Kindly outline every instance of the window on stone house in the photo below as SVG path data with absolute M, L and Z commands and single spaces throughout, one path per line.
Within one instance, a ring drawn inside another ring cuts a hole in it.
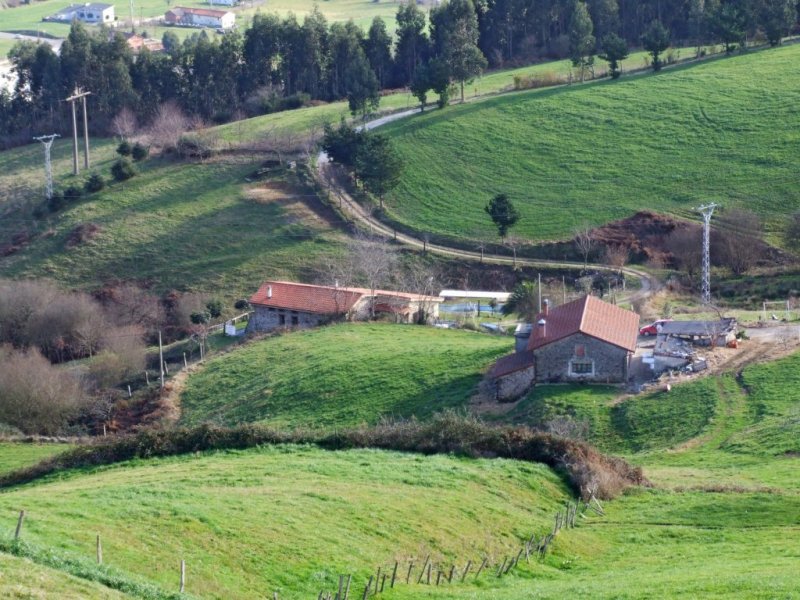
M 592 375 L 594 371 L 594 366 L 592 361 L 580 360 L 573 360 L 570 364 L 570 374 L 575 375 Z
M 285 315 L 281 314 L 280 313 L 278 317 L 279 319 L 279 325 L 284 325 L 286 324 L 286 320 Z
M 585 347 L 583 344 L 579 344 L 575 346 L 574 355 L 575 356 L 581 358 L 585 357 Z
M 291 323 L 294 327 L 295 326 L 299 324 L 299 317 L 296 315 L 292 315 L 291 318 Z

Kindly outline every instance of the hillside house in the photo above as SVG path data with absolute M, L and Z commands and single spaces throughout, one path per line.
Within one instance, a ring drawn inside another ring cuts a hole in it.
M 160 40 L 152 38 L 147 38 L 137 34 L 127 33 L 122 35 L 124 35 L 127 44 L 134 54 L 139 54 L 143 48 L 153 52 L 162 52 L 164 49 L 162 42 Z
M 543 311 L 536 316 L 525 349 L 499 359 L 487 375 L 489 388 L 498 401 L 512 401 L 522 396 L 536 383 L 580 382 L 595 383 L 623 383 L 627 381 L 631 358 L 636 348 L 639 320 L 638 315 L 590 295 L 551 309 L 546 301 Z
M 82 4 L 73 4 L 60 10 L 56 13 L 43 19 L 45 21 L 53 21 L 70 23 L 75 20 L 88 24 L 97 24 L 102 23 L 110 26 L 115 20 L 115 10 L 114 5 L 101 3 L 84 3 Z
M 234 27 L 235 23 L 235 16 L 234 12 L 201 8 L 176 7 L 169 10 L 165 13 L 164 20 L 167 24 L 191 27 L 208 27 L 218 29 L 229 29 Z
M 390 315 L 398 322 L 410 323 L 438 317 L 438 308 L 443 299 L 439 297 L 384 290 L 371 290 L 363 288 L 313 285 L 286 281 L 269 281 L 264 283 L 250 299 L 253 310 L 248 326 L 248 332 L 264 332 L 286 327 L 307 328 L 342 319 L 347 320 L 367 319 L 370 315 L 374 303 L 375 314 Z

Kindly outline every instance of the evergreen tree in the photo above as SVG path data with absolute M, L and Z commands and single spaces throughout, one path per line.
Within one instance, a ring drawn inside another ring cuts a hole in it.
M 391 36 L 388 32 L 385 22 L 379 17 L 375 17 L 372 22 L 368 32 L 366 40 L 364 42 L 364 50 L 369 61 L 371 67 L 378 79 L 379 84 L 381 88 L 385 88 L 392 68 L 392 61 L 391 50 L 392 40 Z
M 642 44 L 644 48 L 652 56 L 652 66 L 654 71 L 659 71 L 662 66 L 660 55 L 669 47 L 670 41 L 670 36 L 669 32 L 660 21 L 654 20 L 646 31 L 642 38 Z
M 497 194 L 484 208 L 485 212 L 489 215 L 497 228 L 501 238 L 505 238 L 509 229 L 515 225 L 519 220 L 520 216 L 516 208 L 506 194 Z
M 796 19 L 796 6 L 792 0 L 762 0 L 759 9 L 759 22 L 771 46 L 776 46 L 780 44 L 783 36 L 787 35 Z
M 418 66 L 427 58 L 429 51 L 429 41 L 426 31 L 426 20 L 425 15 L 417 6 L 414 0 L 409 0 L 407 4 L 401 4 L 396 15 L 397 23 L 395 53 L 395 84 L 402 86 L 408 85 L 412 80 Z
M 345 74 L 345 83 L 348 102 L 351 113 L 355 116 L 360 113 L 365 120 L 368 113 L 377 109 L 380 100 L 379 91 L 379 83 L 363 51 L 358 47 L 355 56 L 351 58 L 347 64 Z
M 612 33 L 603 38 L 601 45 L 602 53 L 599 57 L 609 63 L 610 73 L 612 79 L 617 79 L 620 75 L 619 63 L 629 55 L 627 44 L 621 37 L 616 34 Z
M 431 29 L 435 55 L 447 64 L 451 78 L 460 84 L 461 102 L 465 99 L 464 84 L 470 82 L 487 67 L 487 61 L 477 45 L 479 32 L 476 12 L 472 0 L 449 0 L 431 11 Z
M 582 83 L 585 79 L 585 70 L 593 65 L 593 55 L 595 44 L 595 38 L 592 33 L 593 31 L 593 25 L 585 2 L 577 2 L 570 21 L 569 36 L 570 55 L 573 66 L 580 68 L 580 80 Z
M 716 8 L 709 16 L 709 29 L 711 34 L 725 46 L 725 51 L 729 54 L 733 52 L 737 44 L 743 44 L 745 39 L 747 22 L 746 17 L 741 7 L 731 2 L 720 4 Z
M 385 194 L 394 189 L 399 182 L 403 167 L 403 162 L 386 134 L 378 133 L 368 133 L 363 138 L 363 143 L 358 149 L 356 157 L 355 172 L 357 176 L 364 184 L 368 191 L 378 196 L 382 207 Z

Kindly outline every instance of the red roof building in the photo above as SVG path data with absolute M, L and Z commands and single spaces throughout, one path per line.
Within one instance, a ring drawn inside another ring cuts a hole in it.
M 376 313 L 392 314 L 397 321 L 410 322 L 420 319 L 421 313 L 425 318 L 438 317 L 438 305 L 443 299 L 437 296 L 382 290 L 373 291 L 365 288 L 314 285 L 284 281 L 269 281 L 264 283 L 249 300 L 254 309 L 249 330 L 256 331 L 267 331 L 282 327 L 309 327 L 340 318 L 365 318 L 370 315 L 373 305 Z
M 544 311 L 536 315 L 525 351 L 500 358 L 486 375 L 498 401 L 510 401 L 521 397 L 536 383 L 584 382 L 589 383 L 623 383 L 627 381 L 631 358 L 636 349 L 639 321 L 637 314 L 606 302 L 594 296 L 586 296 L 550 310 L 546 303 Z

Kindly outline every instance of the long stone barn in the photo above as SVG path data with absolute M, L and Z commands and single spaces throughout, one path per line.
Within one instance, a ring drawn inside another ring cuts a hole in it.
M 543 311 L 536 316 L 527 344 L 522 351 L 500 358 L 493 366 L 487 375 L 488 388 L 499 402 L 513 401 L 524 395 L 537 383 L 583 382 L 590 383 L 627 383 L 631 359 L 636 349 L 640 316 L 633 312 L 605 302 L 594 296 L 588 295 L 550 310 L 546 301 Z
M 372 312 L 400 323 L 426 322 L 439 316 L 439 305 L 444 299 L 436 295 L 429 295 L 383 290 L 371 290 L 363 288 L 315 285 L 283 281 L 266 281 L 250 299 L 253 310 L 247 328 L 247 332 L 265 332 L 283 328 L 305 328 L 317 326 L 339 320 L 361 320 L 369 318 Z

